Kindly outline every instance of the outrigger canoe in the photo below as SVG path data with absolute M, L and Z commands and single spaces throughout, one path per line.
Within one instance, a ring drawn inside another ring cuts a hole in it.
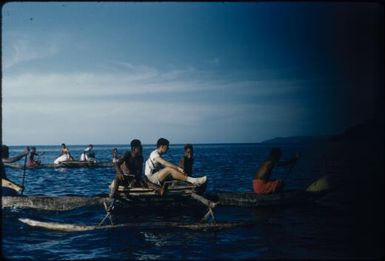
M 51 163 L 45 164 L 41 164 L 33 167 L 25 166 L 25 168 L 30 169 L 52 168 L 104 168 L 113 167 L 113 163 L 109 162 L 98 162 L 96 163 L 84 161 L 65 161 L 67 162 L 62 162 L 58 164 Z M 4 163 L 4 167 L 8 167 L 20 169 L 24 169 L 24 165 L 19 163 Z
M 206 187 L 206 183 L 200 186 L 194 186 L 190 182 L 174 181 L 165 181 L 162 192 L 160 187 L 153 184 L 147 183 L 147 187 L 118 187 L 118 199 L 114 201 L 121 208 L 157 206 L 176 206 L 181 205 L 196 206 L 195 202 L 210 208 L 217 206 L 242 207 L 260 207 L 295 204 L 302 204 L 316 200 L 324 195 L 329 189 L 312 189 L 313 186 L 318 184 L 319 180 L 315 181 L 305 190 L 291 190 L 270 194 L 262 195 L 258 195 L 252 192 L 213 192 L 204 194 Z M 69 210 L 89 205 L 102 205 L 111 201 L 107 194 L 96 196 L 2 196 L 2 208 L 18 207 L 60 211 Z

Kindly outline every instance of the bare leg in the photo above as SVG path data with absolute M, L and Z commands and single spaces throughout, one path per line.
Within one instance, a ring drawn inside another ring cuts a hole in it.
M 173 178 L 173 179 L 185 181 L 187 178 L 187 176 L 175 169 L 168 167 L 166 167 L 164 168 L 158 172 L 159 177 L 158 175 L 160 181 L 162 181 L 168 177 L 170 174 Z

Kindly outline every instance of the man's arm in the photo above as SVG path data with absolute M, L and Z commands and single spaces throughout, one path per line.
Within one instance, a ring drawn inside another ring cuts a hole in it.
M 184 172 L 183 168 L 180 167 L 168 161 L 167 161 L 160 157 L 157 157 L 153 159 L 164 166 L 173 168 L 179 171 L 180 172 L 184 173 Z
M 11 163 L 15 162 L 28 155 L 28 150 L 26 149 L 25 148 L 24 152 L 16 156 L 7 158 L 3 158 L 2 161 L 4 163 Z
M 121 168 L 121 165 L 124 164 L 126 157 L 126 155 L 123 155 L 125 156 L 121 158 L 114 164 L 115 166 L 116 174 L 116 178 L 122 181 L 124 177 L 123 176 L 123 172 Z

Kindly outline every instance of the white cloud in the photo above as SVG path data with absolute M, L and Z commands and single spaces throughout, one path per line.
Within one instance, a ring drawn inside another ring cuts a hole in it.
M 127 63 L 122 63 L 123 72 L 95 73 L 82 72 L 76 73 L 37 73 L 5 74 L 3 78 L 3 127 L 4 141 L 10 144 L 54 144 L 64 142 L 75 144 L 92 143 L 122 143 L 133 137 L 141 138 L 145 143 L 154 143 L 161 135 L 182 143 L 187 139 L 193 142 L 245 141 L 254 135 L 267 138 L 285 128 L 268 129 L 276 122 L 288 126 L 298 119 L 302 112 L 292 104 L 273 105 L 233 102 L 236 97 L 240 99 L 252 96 L 282 95 L 300 88 L 297 81 L 289 82 L 280 80 L 260 81 L 245 79 L 214 78 L 208 71 L 202 79 L 199 72 L 193 68 L 164 71 L 148 66 L 139 66 Z M 171 99 L 178 93 L 182 94 L 177 97 L 204 97 L 196 103 L 186 100 Z M 170 98 L 166 101 L 155 97 L 166 94 Z M 136 95 L 140 95 L 140 99 L 135 99 Z M 226 99 L 214 100 L 218 97 Z
M 60 34 L 51 35 L 51 36 L 43 38 L 36 35 L 23 34 L 19 33 L 8 33 L 3 41 L 3 59 L 2 61 L 4 69 L 8 69 L 22 63 L 40 59 L 50 57 L 60 52 L 62 43 L 67 36 Z

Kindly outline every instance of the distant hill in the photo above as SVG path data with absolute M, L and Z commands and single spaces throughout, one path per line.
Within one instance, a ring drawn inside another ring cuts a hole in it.
M 326 136 L 302 136 L 282 137 L 278 137 L 262 141 L 262 143 L 275 144 L 283 144 L 281 143 L 289 144 L 304 143 L 324 141 L 338 142 L 361 141 L 366 141 L 374 139 L 379 142 L 383 142 L 384 138 L 384 126 L 383 122 L 376 121 L 372 120 L 369 120 L 363 123 L 347 128 L 344 132 L 333 135 Z
M 339 134 L 330 137 L 330 141 L 336 142 L 353 141 L 361 141 L 376 140 L 379 142 L 383 142 L 384 138 L 384 126 L 383 122 L 376 121 L 372 120 L 367 121 L 362 123 L 348 128 L 343 132 Z
M 328 136 L 294 136 L 292 137 L 278 137 L 271 139 L 263 141 L 262 143 L 275 144 L 279 144 L 286 143 L 284 144 L 306 143 L 313 142 L 324 141 L 328 139 L 330 137 Z

